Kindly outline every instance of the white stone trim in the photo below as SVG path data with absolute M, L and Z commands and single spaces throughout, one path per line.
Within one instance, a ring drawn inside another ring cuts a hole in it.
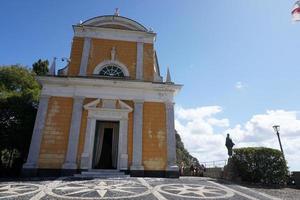
M 172 101 L 176 93 L 181 89 L 181 85 L 175 85 L 168 84 L 147 82 L 112 79 L 85 78 L 47 77 L 37 77 L 38 81 L 43 85 L 42 93 L 53 96 L 69 97 L 78 96 L 83 96 L 87 98 L 119 99 L 128 100 L 141 99 L 145 101 L 159 102 Z
M 134 103 L 133 130 L 133 145 L 132 160 L 132 164 L 130 168 L 132 170 L 144 170 L 144 168 L 142 164 L 142 147 L 143 127 L 143 103 L 145 103 L 141 100 L 135 100 Z
M 130 76 L 127 66 L 122 63 L 116 60 L 106 60 L 98 64 L 95 68 L 93 72 L 93 74 L 98 75 L 99 75 L 99 74 L 104 67 L 111 65 L 119 67 L 123 72 L 125 77 L 129 77 Z
M 174 103 L 172 102 L 167 102 L 165 103 L 166 113 L 166 119 L 167 137 L 167 171 L 178 171 L 178 167 L 176 164 L 176 139 L 175 135 L 174 116 Z
M 69 132 L 68 147 L 66 155 L 65 163 L 63 165 L 63 169 L 77 169 L 77 155 L 79 139 L 81 123 L 82 112 L 83 106 L 84 97 L 74 97 L 73 104 L 73 108 L 71 122 L 70 130 Z
M 127 29 L 131 29 L 139 31 L 147 31 L 147 29 L 141 24 L 135 21 L 124 17 L 112 15 L 108 15 L 110 16 L 103 16 L 95 17 L 91 19 L 89 19 L 83 22 L 82 25 L 98 26 L 111 25 L 119 25 L 129 28 Z
M 143 57 L 144 43 L 142 42 L 137 42 L 137 53 L 136 70 L 136 79 L 139 80 L 143 80 Z
M 50 96 L 46 95 L 41 95 L 40 99 L 36 118 L 33 132 L 29 151 L 27 161 L 23 166 L 23 168 L 38 168 L 38 161 L 43 133 L 45 123 L 47 115 L 48 105 L 49 100 Z
M 99 99 L 94 101 L 94 103 L 89 103 L 83 107 L 88 110 L 88 116 L 86 132 L 84 147 L 84 150 L 81 156 L 81 160 L 80 169 L 92 170 L 92 163 L 94 144 L 95 130 L 96 122 L 97 120 L 106 121 L 119 121 L 119 137 L 118 160 L 118 170 L 128 170 L 128 157 L 127 148 L 128 120 L 128 113 L 132 111 L 132 109 L 119 109 L 94 107 L 101 101 Z M 121 103 L 123 101 L 117 100 Z M 90 105 L 91 107 L 87 106 Z
M 81 59 L 80 70 L 79 75 L 81 76 L 85 76 L 86 74 L 87 67 L 88 63 L 89 56 L 91 44 L 91 38 L 84 38 L 84 43 Z
M 137 31 L 127 30 L 117 29 L 94 27 L 75 25 L 77 26 L 73 26 L 74 32 L 74 36 L 77 37 L 81 37 L 96 38 L 100 39 L 117 40 L 121 41 L 138 42 L 150 43 L 152 44 L 154 43 L 156 34 L 154 33 Z

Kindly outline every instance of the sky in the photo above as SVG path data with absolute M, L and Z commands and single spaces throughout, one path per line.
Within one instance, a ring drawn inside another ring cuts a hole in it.
M 280 131 L 284 151 L 291 170 L 300 170 L 300 100 L 300 69 L 298 61 L 300 54 L 300 23 L 293 23 L 290 15 L 294 0 L 277 1 L 271 0 L 224 0 L 220 1 L 202 0 L 166 0 L 162 1 L 156 0 L 87 0 L 83 1 L 37 0 L 2 0 L 0 8 L 1 25 L 0 32 L 0 65 L 13 64 L 19 63 L 30 67 L 39 58 L 51 60 L 54 56 L 59 57 L 70 57 L 70 47 L 73 34 L 72 25 L 96 16 L 113 14 L 115 8 L 119 8 L 121 15 L 135 20 L 152 29 L 157 33 L 156 46 L 161 72 L 165 76 L 167 67 L 170 67 L 173 82 L 184 85 L 181 92 L 176 96 L 175 125 L 187 149 L 202 162 L 227 159 L 225 143 L 226 132 L 230 134 L 237 147 L 250 146 L 265 146 L 279 149 L 278 142 L 271 125 L 278 124 L 282 127 Z M 62 68 L 65 63 L 58 63 Z

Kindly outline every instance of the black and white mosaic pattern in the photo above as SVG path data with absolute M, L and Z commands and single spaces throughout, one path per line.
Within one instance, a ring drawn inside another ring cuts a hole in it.
M 156 199 L 161 200 L 167 200 L 171 199 L 178 200 L 209 199 L 224 199 L 243 200 L 245 199 L 258 200 L 281 199 L 279 198 L 262 192 L 232 184 L 219 183 L 212 179 L 202 178 L 186 177 L 178 179 L 154 178 L 132 178 L 128 177 L 122 178 L 101 178 L 81 179 L 70 177 L 64 177 L 52 181 L 44 180 L 37 181 L 5 182 L 0 183 L 0 200 L 5 199 L 11 200 L 14 199 L 39 200 L 37 199 L 46 200 L 63 199 L 67 200 L 74 199 L 90 200 L 95 199 L 131 199 L 129 200 L 141 199 L 152 200 Z

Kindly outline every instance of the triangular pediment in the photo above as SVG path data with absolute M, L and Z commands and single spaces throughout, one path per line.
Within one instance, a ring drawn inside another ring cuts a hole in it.
M 84 105 L 84 109 L 89 110 L 113 110 L 124 111 L 131 112 L 133 109 L 127 104 L 124 101 L 116 99 L 97 99 L 93 101 Z

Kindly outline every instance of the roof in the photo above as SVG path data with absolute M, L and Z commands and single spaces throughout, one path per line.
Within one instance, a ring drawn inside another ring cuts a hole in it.
M 87 20 L 82 23 L 81 25 L 91 26 L 95 27 L 110 28 L 115 28 L 119 29 L 130 30 L 139 31 L 148 32 L 148 29 L 144 26 L 136 21 L 125 17 L 114 15 L 107 15 L 103 16 L 98 16 Z

